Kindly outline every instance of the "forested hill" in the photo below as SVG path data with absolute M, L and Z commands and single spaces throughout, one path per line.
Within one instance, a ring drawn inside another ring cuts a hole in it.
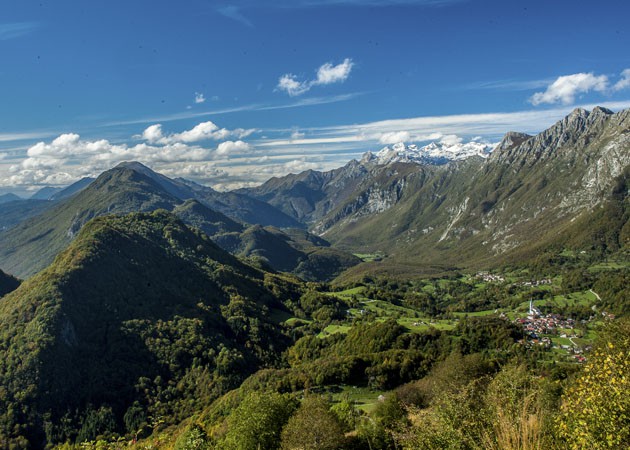
M 171 417 L 181 419 L 192 411 L 196 402 L 206 401 L 235 386 L 261 365 L 273 363 L 288 342 L 270 316 L 285 311 L 284 303 L 299 295 L 299 285 L 289 279 L 282 279 L 246 265 L 218 247 L 204 235 L 191 229 L 165 211 L 96 218 L 88 223 L 69 247 L 57 257 L 52 265 L 0 300 L 0 385 L 3 389 L 0 399 L 0 442 L 11 448 L 43 448 L 45 442 L 63 442 L 67 439 L 88 438 L 97 434 L 95 417 L 104 416 L 119 428 L 152 405 Z

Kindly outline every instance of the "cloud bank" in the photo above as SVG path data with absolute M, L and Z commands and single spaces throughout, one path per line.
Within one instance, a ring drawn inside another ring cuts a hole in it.
M 275 129 L 223 128 L 209 121 L 199 123 L 189 129 L 170 131 L 158 123 L 145 127 L 140 133 L 120 143 L 104 139 L 85 139 L 76 133 L 64 133 L 50 140 L 38 142 L 23 150 L 0 152 L 0 186 L 12 190 L 36 189 L 44 185 L 63 186 L 86 176 L 95 176 L 123 161 L 136 160 L 170 177 L 184 177 L 220 189 L 231 189 L 259 184 L 274 176 L 280 176 L 308 169 L 327 170 L 341 166 L 353 159 L 359 159 L 366 150 L 376 151 L 384 146 L 400 142 L 422 144 L 434 141 L 449 145 L 456 145 L 474 141 L 496 142 L 507 131 L 521 131 L 534 134 L 548 127 L 571 111 L 572 105 L 548 109 L 511 112 L 417 117 L 324 127 Z M 630 101 L 600 103 L 605 107 L 615 110 L 630 108 Z M 580 105 L 589 110 L 597 105 Z M 623 88 L 626 78 L 619 78 Z

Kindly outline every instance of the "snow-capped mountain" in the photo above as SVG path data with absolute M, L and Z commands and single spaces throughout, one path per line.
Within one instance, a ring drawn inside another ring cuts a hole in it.
M 488 157 L 496 145 L 485 143 L 472 141 L 467 143 L 459 143 L 449 144 L 438 142 L 432 142 L 426 146 L 420 147 L 414 144 L 406 145 L 401 142 L 391 146 L 387 146 L 376 153 L 368 152 L 363 155 L 361 163 L 384 164 L 388 164 L 394 162 L 412 162 L 420 164 L 430 164 L 437 165 L 444 164 L 454 160 L 460 160 L 475 156 Z

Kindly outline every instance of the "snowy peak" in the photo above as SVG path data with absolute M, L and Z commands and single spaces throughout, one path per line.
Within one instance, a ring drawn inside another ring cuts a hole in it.
M 432 142 L 425 146 L 421 147 L 414 144 L 406 145 L 401 142 L 391 146 L 387 146 L 376 153 L 368 152 L 364 154 L 361 162 L 382 165 L 398 162 L 437 165 L 445 164 L 451 161 L 466 159 L 475 156 L 486 158 L 494 148 L 494 145 L 480 142 L 471 141 L 467 143 L 454 143 Z

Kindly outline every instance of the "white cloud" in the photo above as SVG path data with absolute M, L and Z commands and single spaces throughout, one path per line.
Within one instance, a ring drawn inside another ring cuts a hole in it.
M 151 143 L 157 142 L 163 138 L 162 130 L 161 128 L 161 124 L 155 124 L 146 128 L 143 132 L 141 138 Z
M 181 143 L 192 143 L 207 140 L 223 140 L 232 137 L 239 139 L 247 137 L 256 132 L 256 129 L 248 129 L 238 128 L 233 130 L 229 130 L 225 128 L 220 128 L 214 123 L 210 121 L 206 121 L 198 124 L 190 130 L 186 130 L 180 133 L 175 133 L 168 135 L 164 135 L 162 129 L 161 124 L 155 124 L 150 126 L 145 129 L 140 138 L 150 143 L 169 144 L 180 142 Z
M 458 144 L 462 142 L 463 138 L 453 134 L 449 134 L 451 135 L 446 135 L 441 137 L 440 139 L 440 143 L 446 145 L 450 146 Z
M 296 75 L 290 74 L 285 74 L 280 77 L 278 82 L 277 89 L 283 91 L 287 92 L 291 96 L 298 96 L 303 94 L 307 92 L 310 88 L 310 84 L 306 82 L 302 82 L 298 81 Z
M 630 88 L 630 68 L 629 68 L 622 71 L 620 80 L 613 86 L 613 90 L 615 91 L 619 91 L 628 88 Z
M 330 63 L 326 63 L 321 66 L 320 67 L 317 72 L 317 79 L 313 81 L 312 85 L 325 85 L 340 82 L 344 82 L 349 76 L 354 64 L 351 59 L 347 58 L 341 63 L 335 66 Z
M 361 92 L 322 97 L 315 97 L 298 99 L 294 100 L 289 103 L 279 104 L 252 104 L 229 108 L 219 109 L 201 112 L 191 112 L 178 113 L 157 117 L 147 117 L 128 120 L 111 122 L 102 124 L 104 127 L 140 124 L 145 124 L 153 122 L 167 122 L 233 113 L 237 112 L 264 111 L 298 108 L 305 106 L 321 105 L 341 102 L 351 100 L 366 93 Z M 32 135 L 6 135 L 0 134 L 0 142 L 3 141 L 34 138 L 41 138 L 48 137 L 56 133 L 39 133 Z
M 207 121 L 198 124 L 190 130 L 183 131 L 182 133 L 170 135 L 167 139 L 172 142 L 183 142 L 188 143 L 211 139 L 222 139 L 229 135 L 228 131 L 224 129 L 220 130 L 218 126 L 211 121 Z
M 195 92 L 194 100 L 195 104 L 200 104 L 205 102 L 206 100 L 203 93 L 201 93 Z
M 550 104 L 561 103 L 565 105 L 571 104 L 575 101 L 575 97 L 580 94 L 592 91 L 605 92 L 608 88 L 608 78 L 605 74 L 597 76 L 592 73 L 580 73 L 558 77 L 554 82 L 547 87 L 546 91 L 536 93 L 530 98 L 530 102 L 536 106 L 545 103 Z
M 211 163 L 196 163 L 192 164 L 186 163 L 175 163 L 160 169 L 160 173 L 170 177 L 184 177 L 190 179 L 208 181 L 215 181 L 219 179 L 224 179 L 229 178 L 229 174 L 224 170 L 217 168 L 215 164 Z
M 243 142 L 244 138 L 238 136 L 252 131 L 243 129 L 227 130 L 231 133 L 229 142 L 214 142 L 206 148 L 193 140 L 198 136 L 213 135 L 223 129 L 215 125 L 197 126 L 174 135 L 179 137 L 186 136 L 191 142 L 176 141 L 157 124 L 144 130 L 142 142 L 116 143 L 103 139 L 84 139 L 73 133 L 64 134 L 25 148 L 13 148 L 0 164 L 0 186 L 24 189 L 35 186 L 68 184 L 84 176 L 95 176 L 123 161 L 136 160 L 172 177 L 180 176 L 193 179 L 220 189 L 235 188 L 264 182 L 270 177 L 308 169 L 327 170 L 341 166 L 354 158 L 359 159 L 366 150 L 379 150 L 382 141 L 409 136 L 408 142 L 438 141 L 451 142 L 476 140 L 495 142 L 507 131 L 521 131 L 533 134 L 545 129 L 572 111 L 573 106 L 562 106 L 554 108 L 512 112 L 419 117 L 323 127 L 276 129 L 266 129 L 249 143 Z M 630 101 L 620 102 L 604 102 L 599 105 L 614 110 L 630 108 Z M 584 109 L 592 109 L 595 105 L 583 104 Z
M 0 185 L 11 185 L 66 184 L 85 176 L 95 176 L 122 161 L 136 160 L 146 164 L 162 164 L 205 161 L 211 160 L 214 154 L 211 150 L 178 142 L 161 145 L 154 145 L 143 143 L 132 146 L 124 144 L 113 144 L 107 140 L 81 140 L 79 135 L 71 133 L 61 135 L 49 143 L 39 142 L 29 148 L 26 153 L 26 158 L 10 167 L 11 176 L 0 180 Z
M 306 158 L 294 160 L 288 162 L 284 164 L 284 168 L 291 173 L 297 173 L 302 172 L 306 170 L 314 170 L 319 168 L 319 164 L 311 162 L 306 161 Z
M 289 73 L 283 75 L 279 78 L 276 90 L 284 91 L 291 96 L 299 96 L 309 91 L 313 86 L 334 84 L 335 83 L 341 83 L 347 80 L 354 65 L 354 63 L 350 58 L 346 58 L 342 63 L 334 66 L 332 63 L 328 62 L 320 66 L 317 71 L 317 75 L 315 79 L 308 81 L 300 81 L 296 75 Z
M 237 141 L 228 141 L 220 143 L 217 148 L 216 154 L 220 156 L 228 156 L 236 154 L 240 154 L 248 152 L 252 150 L 252 146 L 243 141 L 239 140 Z

